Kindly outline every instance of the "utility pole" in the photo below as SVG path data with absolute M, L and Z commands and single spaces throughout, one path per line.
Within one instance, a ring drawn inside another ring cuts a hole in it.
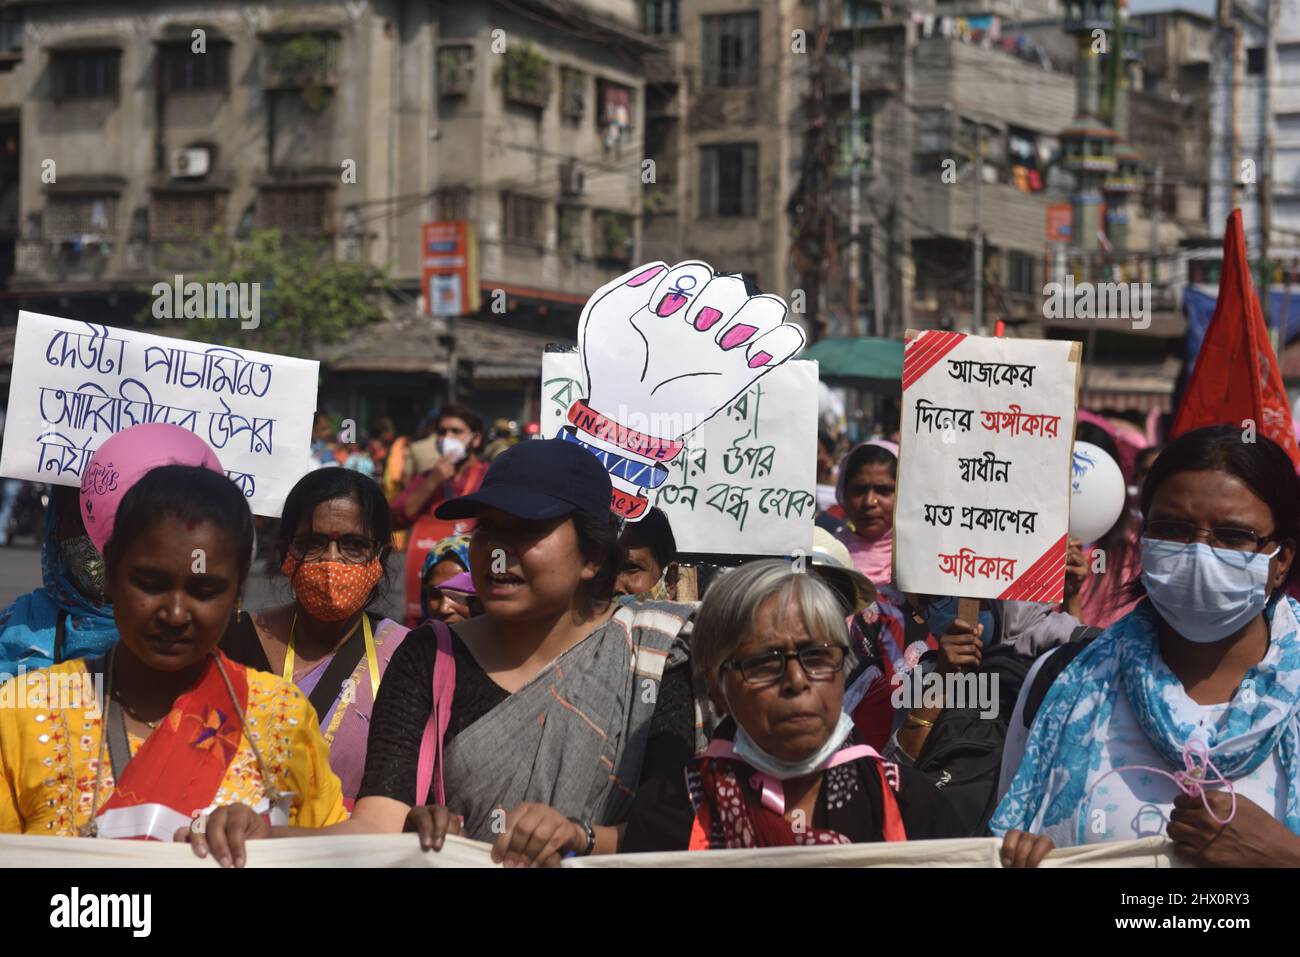
M 912 208 L 912 167 L 911 160 L 915 146 L 915 118 L 913 112 L 913 104 L 915 85 L 915 60 L 917 41 L 917 24 L 907 17 L 902 25 L 904 54 L 901 87 L 901 123 L 903 134 L 904 153 L 899 164 L 899 183 L 901 196 L 894 206 L 894 227 L 897 231 L 898 299 L 899 332 L 912 327 L 912 303 L 915 284 L 915 262 L 912 251 L 911 226 L 907 214 Z M 903 5 L 903 13 L 910 11 L 910 5 Z M 882 326 L 881 335 L 889 335 L 888 330 Z
M 850 231 L 848 276 L 849 280 L 849 337 L 858 336 L 860 268 L 859 236 L 860 228 L 860 167 L 859 156 L 861 145 L 859 136 L 860 96 L 860 66 L 854 47 L 850 70 L 850 107 L 851 111 L 850 142 Z
M 974 332 L 978 335 L 984 335 L 983 300 L 983 281 L 984 253 L 981 212 L 982 158 L 982 124 L 976 122 L 976 132 L 974 170 L 975 174 L 974 193 L 974 214 L 973 317 Z
M 1157 163 L 1154 170 L 1154 199 L 1151 220 L 1150 251 L 1150 278 L 1153 286 L 1159 282 L 1158 250 L 1159 246 L 1159 224 L 1162 210 L 1163 192 L 1162 188 L 1163 180 L 1163 164 Z
M 1264 313 L 1267 320 L 1272 274 L 1270 255 L 1272 220 L 1272 190 L 1274 159 L 1274 144 L 1273 87 L 1277 81 L 1275 36 L 1276 32 L 1277 0 L 1266 0 L 1265 21 L 1265 60 L 1264 81 L 1261 171 L 1258 195 L 1259 220 L 1261 233 L 1260 268 L 1262 279 L 1259 291 Z

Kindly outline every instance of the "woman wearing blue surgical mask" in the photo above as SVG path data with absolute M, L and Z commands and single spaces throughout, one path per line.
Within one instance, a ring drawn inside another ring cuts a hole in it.
M 1297 866 L 1300 854 L 1300 604 L 1283 594 L 1292 575 L 1300 516 L 1300 482 L 1286 453 L 1264 437 L 1247 443 L 1236 426 L 1220 426 L 1188 432 L 1171 443 L 1154 463 L 1142 490 L 1141 581 L 1146 600 L 1084 648 L 1051 683 L 1033 715 L 1024 754 L 991 823 L 995 833 L 1006 835 L 1003 856 L 1010 863 L 1036 863 L 1050 847 L 1167 835 L 1180 855 L 1197 864 L 1217 866 Z M 1037 683 L 1031 672 L 1012 720 L 1017 721 Z

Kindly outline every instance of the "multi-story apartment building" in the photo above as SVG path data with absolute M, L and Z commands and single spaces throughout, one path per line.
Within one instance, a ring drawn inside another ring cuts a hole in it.
M 1272 259 L 1296 260 L 1300 255 L 1300 4 L 1297 0 L 1250 0 L 1221 7 L 1215 34 L 1211 70 L 1211 115 L 1209 223 L 1219 231 L 1233 207 L 1241 207 L 1248 248 Z
M 812 21 L 807 4 L 791 0 L 641 0 L 643 28 L 662 43 L 665 51 L 646 58 L 646 154 L 655 162 L 656 180 L 645 187 L 643 236 L 646 259 L 700 258 L 725 271 L 746 273 L 761 289 L 789 297 L 792 282 L 787 266 L 790 217 L 787 207 L 797 172 L 794 158 L 797 145 L 795 75 L 802 69 Z M 794 31 L 806 34 L 802 45 Z
M 253 4 L 221 0 L 201 4 L 170 0 L 51 0 L 0 4 L 0 259 L 13 243 L 10 309 L 38 308 L 102 322 L 127 323 L 140 311 L 142 288 L 198 266 L 193 239 L 220 230 L 238 237 L 262 227 L 331 240 L 337 256 L 387 269 L 399 293 L 389 322 L 330 354 L 328 388 L 352 395 L 343 411 L 369 419 L 383 411 L 409 421 L 442 396 L 454 362 L 469 370 L 488 414 L 529 414 L 514 397 L 533 394 L 545 340 L 572 338 L 581 304 L 593 289 L 633 263 L 638 254 L 643 120 L 641 58 L 651 46 L 640 36 L 635 0 L 462 0 L 433 4 L 386 0 Z M 452 323 L 419 316 L 422 222 L 465 219 L 476 226 L 483 311 Z

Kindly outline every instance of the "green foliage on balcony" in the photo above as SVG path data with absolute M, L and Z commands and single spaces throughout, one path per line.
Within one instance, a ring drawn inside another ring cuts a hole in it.
M 497 68 L 496 79 L 508 100 L 539 108 L 546 108 L 552 88 L 552 79 L 549 61 L 529 43 L 509 47 L 503 56 L 503 63 Z

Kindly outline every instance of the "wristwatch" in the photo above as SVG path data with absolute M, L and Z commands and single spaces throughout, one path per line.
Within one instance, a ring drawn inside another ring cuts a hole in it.
M 576 825 L 584 831 L 587 839 L 587 843 L 585 849 L 580 852 L 580 856 L 590 856 L 594 850 L 596 843 L 596 837 L 592 825 L 588 822 L 579 819 L 575 817 L 569 817 L 568 820 Z

